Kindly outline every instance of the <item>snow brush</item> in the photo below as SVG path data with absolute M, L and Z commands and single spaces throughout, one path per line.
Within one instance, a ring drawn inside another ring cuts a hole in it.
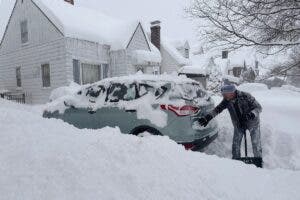
M 236 159 L 237 160 L 239 160 L 245 163 L 246 164 L 252 164 L 259 168 L 263 168 L 263 161 L 261 157 L 248 157 L 247 140 L 246 130 L 244 130 L 244 136 L 245 146 L 244 144 L 245 148 L 245 157 L 241 157 Z

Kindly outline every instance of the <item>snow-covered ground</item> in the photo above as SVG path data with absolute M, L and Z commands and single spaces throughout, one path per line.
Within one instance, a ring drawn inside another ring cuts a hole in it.
M 162 199 L 166 200 L 183 199 L 226 199 L 230 200 L 251 199 L 299 199 L 300 171 L 277 169 L 273 170 L 259 169 L 239 162 L 195 152 L 185 151 L 183 147 L 165 137 L 156 137 L 150 136 L 143 138 L 121 134 L 117 128 L 107 128 L 100 130 L 80 130 L 59 120 L 53 119 L 43 119 L 40 114 L 44 106 L 26 106 L 0 100 L 0 193 L 0 199 L 7 200 L 62 199 L 66 200 L 87 199 L 151 199 L 155 200 Z M 287 120 L 300 115 L 296 103 L 300 94 L 287 90 L 278 89 L 270 91 L 260 90 L 254 93 L 265 108 L 263 115 L 263 138 L 266 154 L 266 162 L 269 167 L 278 165 L 269 160 L 273 158 L 281 160 L 279 155 L 270 156 L 282 148 L 282 162 L 292 162 L 299 166 L 293 159 L 299 158 L 296 152 L 299 139 L 297 132 L 298 124 Z M 288 126 L 293 125 L 295 129 L 286 129 L 275 120 L 280 120 L 279 114 L 283 114 L 282 118 Z M 223 128 L 230 130 L 229 121 L 226 123 L 227 118 L 222 124 Z M 282 106 L 281 101 L 289 101 L 288 105 Z M 225 133 L 220 135 L 219 141 L 226 137 Z M 224 142 L 228 145 L 231 141 L 226 138 Z M 262 98 L 262 94 L 270 94 L 270 96 Z M 229 147 L 219 146 L 227 151 Z M 271 94 L 279 94 L 272 99 Z M 268 98 L 274 100 L 268 103 Z
M 250 93 L 262 104 L 263 110 L 261 117 L 261 129 L 262 137 L 263 155 L 266 168 L 281 168 L 295 170 L 300 170 L 300 125 L 299 121 L 300 117 L 300 89 L 290 86 L 284 86 L 280 88 L 272 88 L 270 91 L 264 84 L 244 84 L 239 87 L 239 89 Z M 228 111 L 224 111 L 218 118 L 219 119 L 220 131 L 219 136 L 216 141 L 211 144 L 205 151 L 207 153 L 229 158 L 231 157 L 231 148 L 233 133 L 233 128 Z M 215 102 L 218 103 L 221 101 L 221 97 L 215 96 Z M 249 136 L 248 141 L 249 147 L 251 147 L 251 141 Z

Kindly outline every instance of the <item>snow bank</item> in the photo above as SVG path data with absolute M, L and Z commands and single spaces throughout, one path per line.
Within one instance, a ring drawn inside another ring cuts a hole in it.
M 185 151 L 183 147 L 165 137 L 155 137 L 151 136 L 143 138 L 121 134 L 118 129 L 108 128 L 97 130 L 79 130 L 59 120 L 51 119 L 44 119 L 37 113 L 21 109 L 19 105 L 0 100 L 1 105 L 4 103 L 8 106 L 0 106 L 0 174 L 0 197 L 5 200 L 60 199 L 68 200 L 91 199 L 115 199 L 138 200 L 142 199 L 159 200 L 189 199 L 193 200 L 202 199 L 244 200 L 253 199 L 295 200 L 299 197 L 300 173 L 286 170 L 263 170 L 238 162 L 194 152 Z
M 261 115 L 261 129 L 262 135 L 263 155 L 266 168 L 280 168 L 296 170 L 300 170 L 300 125 L 299 121 L 300 117 L 300 93 L 287 86 L 280 88 L 273 88 L 269 91 L 266 85 L 262 84 L 242 84 L 238 89 L 251 93 L 261 104 L 263 108 L 263 111 Z M 218 117 L 220 131 L 218 139 L 214 142 L 206 149 L 206 153 L 211 154 L 215 154 L 222 157 L 231 158 L 231 148 L 233 133 L 233 129 L 229 115 L 227 110 Z M 215 97 L 215 102 L 217 103 L 221 101 L 221 97 Z M 248 139 L 249 143 L 251 141 L 249 137 Z

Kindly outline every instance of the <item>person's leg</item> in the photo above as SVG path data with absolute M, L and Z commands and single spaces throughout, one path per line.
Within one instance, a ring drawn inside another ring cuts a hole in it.
M 249 129 L 250 134 L 251 136 L 252 146 L 254 157 L 257 157 L 262 158 L 262 153 L 261 138 L 260 125 L 258 122 L 258 124 L 250 128 Z
M 240 158 L 241 156 L 241 150 L 240 152 L 241 144 L 244 132 L 242 129 L 235 127 L 234 128 L 234 133 L 232 145 L 232 158 L 235 159 Z

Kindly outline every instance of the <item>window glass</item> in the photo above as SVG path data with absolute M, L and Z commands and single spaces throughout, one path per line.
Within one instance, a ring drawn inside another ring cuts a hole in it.
M 28 25 L 27 20 L 25 20 L 20 23 L 21 35 L 21 40 L 22 44 L 27 43 L 28 41 Z
M 119 102 L 117 101 L 123 100 L 127 101 L 136 99 L 136 85 L 134 84 L 127 85 L 125 84 L 115 83 L 111 85 L 108 91 L 108 96 L 106 101 L 115 102 Z
M 21 76 L 21 67 L 17 67 L 16 70 L 16 75 L 17 87 L 22 87 Z
M 81 64 L 82 68 L 82 83 L 84 84 L 88 84 L 96 82 L 100 80 L 101 78 L 101 69 L 100 65 L 96 65 L 83 63 Z
M 103 79 L 108 77 L 109 75 L 109 65 L 107 64 L 102 64 L 103 74 Z
M 74 58 L 73 63 L 73 81 L 78 84 L 81 84 L 80 77 L 80 64 L 79 60 L 75 60 Z
M 49 87 L 51 86 L 50 81 L 50 65 L 48 64 L 44 64 L 41 66 L 42 70 L 42 86 L 45 87 Z

